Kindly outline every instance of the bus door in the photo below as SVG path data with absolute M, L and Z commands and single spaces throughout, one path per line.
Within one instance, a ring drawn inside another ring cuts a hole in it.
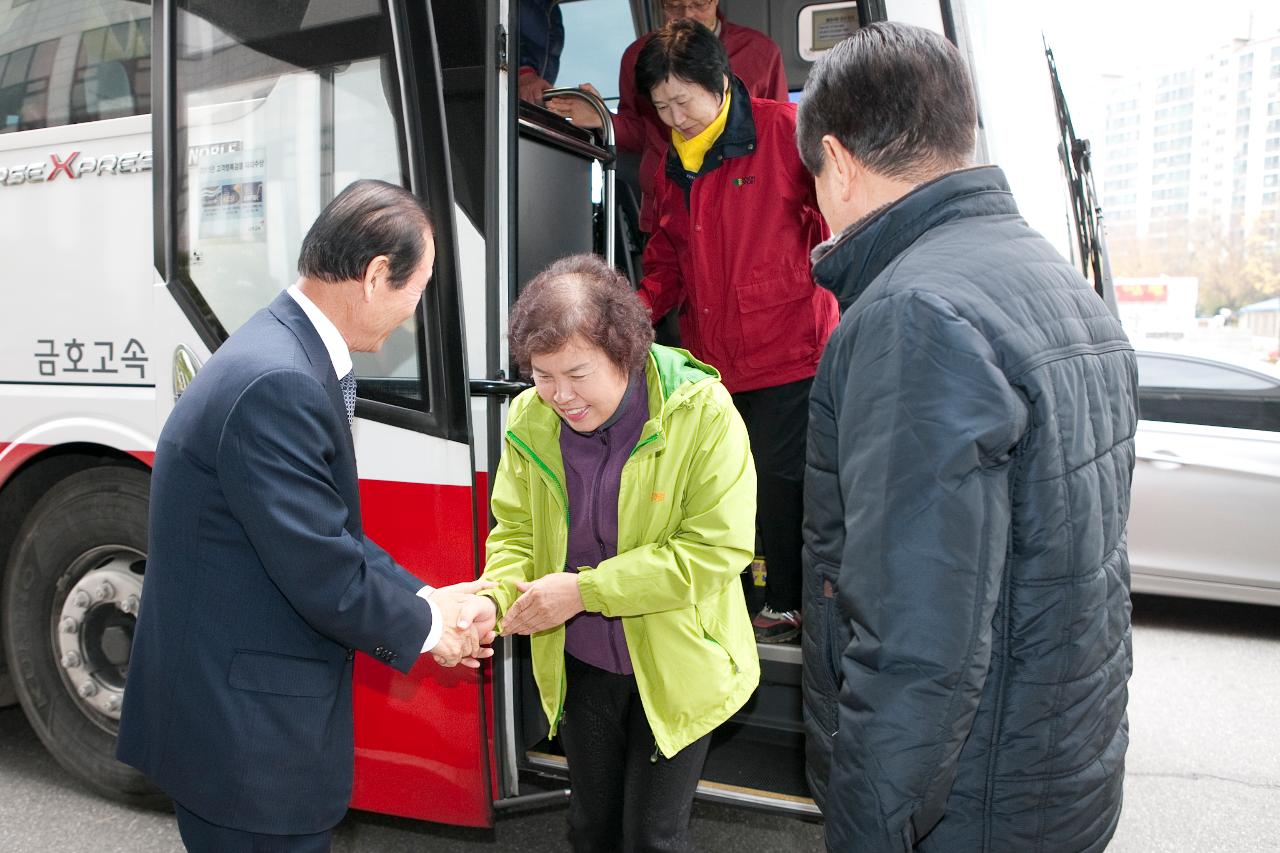
M 192 324 L 187 349 L 210 351 L 295 279 L 300 240 L 324 205 L 353 180 L 371 177 L 406 186 L 429 204 L 437 221 L 435 273 L 417 310 L 375 354 L 353 354 L 359 390 L 354 429 L 365 531 L 415 575 L 436 587 L 473 579 L 477 573 L 475 484 L 455 216 L 436 37 L 429 4 L 372 0 L 314 0 L 269 5 L 251 0 L 169 0 L 156 4 L 154 96 L 153 130 L 156 144 L 156 265 L 173 299 Z M 440 669 L 426 655 L 407 676 L 359 656 L 355 666 L 355 775 L 353 807 L 435 821 L 483 827 L 492 821 L 492 785 L 480 677 L 474 669 Z
M 1039 39 L 1017 2 L 1004 0 L 978 4 L 949 0 L 719 0 L 727 20 L 765 32 L 779 47 L 792 101 L 798 101 L 813 62 L 860 27 L 879 21 L 896 21 L 929 28 L 952 40 L 969 60 L 981 106 L 976 162 L 997 161 L 1004 167 L 1026 217 L 1068 254 L 1063 187 L 1056 155 L 1056 136 Z M 755 694 L 734 717 L 715 732 L 698 789 L 699 798 L 810 818 L 819 814 L 810 796 L 805 767 L 801 680 L 819 676 L 814 668 L 805 669 L 799 645 L 760 645 L 761 681 Z M 562 5 L 566 34 L 560 69 L 591 69 L 605 97 L 612 97 L 622 49 L 638 33 L 661 26 L 666 18 L 657 0 L 595 0 Z M 522 767 L 528 771 L 564 779 L 566 764 L 556 743 L 539 739 L 546 729 L 537 709 L 526 702 L 522 707 Z M 526 219 L 525 198 L 520 197 L 519 244 L 534 240 L 549 224 L 536 216 Z M 526 139 L 522 135 L 518 169 L 534 166 L 534 157 L 525 157 Z M 521 172 L 517 181 L 522 193 L 537 180 Z M 561 79 L 556 84 L 576 85 L 579 79 Z M 535 696 L 526 675 L 525 693 Z M 539 132 L 531 127 L 525 135 L 534 139 Z

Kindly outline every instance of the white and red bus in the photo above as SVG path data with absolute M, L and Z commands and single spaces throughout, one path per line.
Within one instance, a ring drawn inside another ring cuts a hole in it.
M 149 467 L 162 424 L 193 373 L 245 319 L 293 281 L 300 238 L 326 202 L 355 178 L 378 178 L 406 185 L 438 215 L 436 270 L 418 311 L 377 354 L 355 356 L 360 391 L 355 430 L 366 531 L 408 568 L 434 586 L 470 579 L 480 571 L 490 473 L 496 466 L 506 401 L 518 391 L 502 330 L 520 284 L 555 256 L 605 246 L 599 176 L 614 160 L 602 142 L 513 97 L 518 10 L 509 0 L 0 0 L 0 258 L 5 300 L 0 312 L 0 614 L 0 704 L 19 702 L 44 744 L 70 773 L 104 795 L 147 803 L 160 798 L 144 779 L 112 758 L 134 622 L 145 588 Z M 428 657 L 406 676 L 363 658 L 355 664 L 356 775 L 353 807 L 475 827 L 492 824 L 496 809 L 563 795 L 566 764 L 546 737 L 523 642 L 500 641 L 498 656 L 480 671 L 437 669 Z M 979 158 L 1004 164 L 1029 220 L 1067 247 L 1068 221 L 1048 79 L 1036 35 L 1014 39 L 1017 2 L 966 5 L 948 0 L 719 0 L 730 18 L 768 32 L 781 46 L 792 90 L 800 91 L 811 61 L 861 23 L 894 18 L 933 27 L 954 40 L 973 61 L 984 120 Z M 757 696 L 715 736 L 700 796 L 812 816 L 803 776 L 798 647 L 762 648 L 763 680 Z M 565 53 L 608 70 L 595 83 L 615 85 L 618 52 L 594 31 L 602 20 L 620 21 L 626 41 L 660 21 L 660 8 L 643 0 L 573 0 Z M 635 260 L 622 226 L 616 262 L 633 272 Z

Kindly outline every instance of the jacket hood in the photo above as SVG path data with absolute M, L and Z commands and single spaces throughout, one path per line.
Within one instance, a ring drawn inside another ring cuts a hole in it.
M 655 344 L 651 346 L 646 372 L 647 379 L 657 379 L 665 409 L 674 408 L 685 399 L 701 390 L 705 381 L 709 379 L 720 380 L 720 374 L 717 369 L 697 359 L 686 350 Z
M 685 350 L 652 344 L 645 368 L 650 416 L 642 434 L 642 440 L 655 433 L 660 433 L 669 414 L 690 398 L 707 390 L 711 384 L 720 382 L 720 374 L 715 368 L 697 359 Z M 507 430 L 532 448 L 547 447 L 549 443 L 557 443 L 561 420 L 559 415 L 538 396 L 535 389 L 529 389 L 516 398 L 509 413 Z
M 959 218 L 1019 213 L 1003 171 L 996 166 L 982 166 L 949 173 L 913 189 L 910 193 L 847 227 L 843 232 L 816 246 L 811 254 L 814 281 L 835 294 L 843 313 L 891 262 L 925 233 L 943 223 Z

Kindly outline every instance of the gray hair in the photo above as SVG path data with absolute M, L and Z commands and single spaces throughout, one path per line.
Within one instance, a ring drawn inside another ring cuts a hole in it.
M 974 147 L 977 119 L 976 101 L 966 63 L 955 46 L 939 34 L 920 27 L 891 22 L 870 24 L 829 50 L 811 69 L 798 110 L 797 143 L 802 160 L 812 174 L 820 174 L 824 165 L 822 137 L 831 134 L 872 173 L 917 183 L 970 164 Z

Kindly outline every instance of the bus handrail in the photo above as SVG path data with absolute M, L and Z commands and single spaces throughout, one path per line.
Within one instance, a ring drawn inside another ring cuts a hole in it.
M 612 115 L 601 99 L 589 92 L 576 88 L 563 87 L 547 89 L 543 93 L 544 102 L 557 97 L 572 97 L 582 100 L 592 107 L 601 120 L 604 148 L 610 156 L 601 163 L 604 179 L 604 186 L 602 194 L 602 205 L 604 209 L 604 224 L 605 238 L 604 257 L 610 264 L 617 265 L 616 252 L 616 207 L 615 202 L 616 158 L 616 147 Z

